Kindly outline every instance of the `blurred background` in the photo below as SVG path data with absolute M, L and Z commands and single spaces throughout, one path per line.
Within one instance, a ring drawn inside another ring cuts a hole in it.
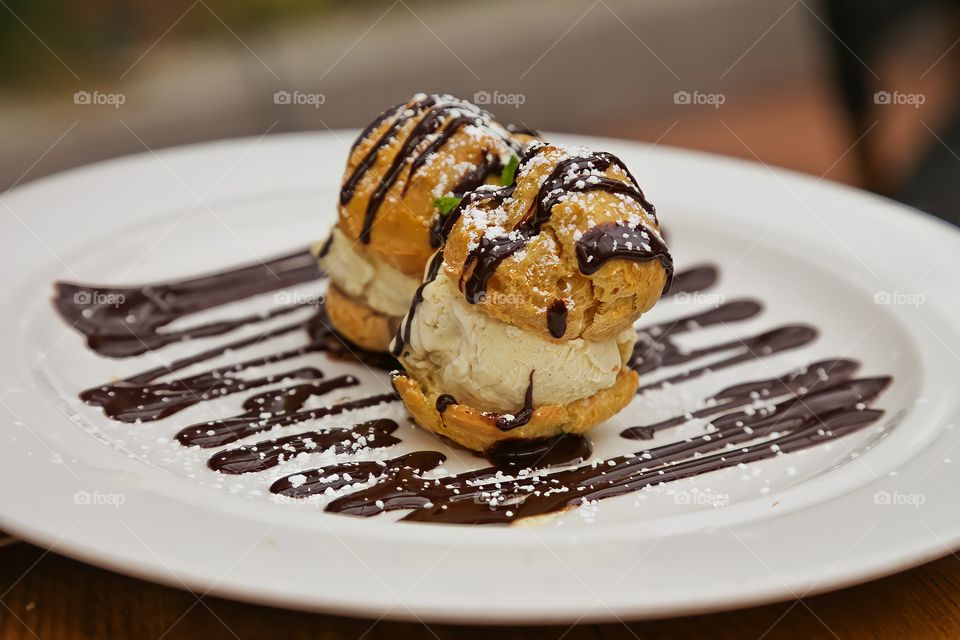
M 109 157 L 220 138 L 363 126 L 380 111 L 417 91 L 448 92 L 480 103 L 506 122 L 546 130 L 615 136 L 736 156 L 867 188 L 960 223 L 960 6 L 948 0 L 544 0 L 467 2 L 458 0 L 287 0 L 72 0 L 0 0 L 0 132 L 0 189 L 57 171 Z

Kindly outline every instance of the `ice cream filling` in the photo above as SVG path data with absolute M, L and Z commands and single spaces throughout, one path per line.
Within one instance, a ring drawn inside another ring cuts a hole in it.
M 430 392 L 452 394 L 458 401 L 483 410 L 508 413 L 520 409 L 533 370 L 533 406 L 565 404 L 587 397 L 614 384 L 621 369 L 631 354 L 637 334 L 632 328 L 609 340 L 593 341 L 579 338 L 559 343 L 550 342 L 536 335 L 487 316 L 467 303 L 454 282 L 442 270 L 436 279 L 424 288 L 422 302 L 416 309 L 408 342 L 401 359 L 408 372 Z
M 372 308 L 382 313 L 393 316 L 403 316 L 407 311 L 411 300 L 419 284 L 419 280 L 403 273 L 372 255 L 362 251 L 362 245 L 351 241 L 338 227 L 334 227 L 328 242 L 318 260 L 321 268 L 326 272 L 332 283 L 349 295 L 362 300 Z

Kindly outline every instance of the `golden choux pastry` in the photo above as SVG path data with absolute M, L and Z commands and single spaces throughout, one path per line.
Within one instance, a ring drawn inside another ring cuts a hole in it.
M 655 211 L 624 164 L 612 154 L 536 142 L 522 156 L 512 184 L 502 187 L 482 186 L 467 194 L 445 218 L 440 234 L 445 244 L 433 257 L 391 348 L 407 372 L 393 376 L 394 386 L 419 424 L 474 450 L 487 451 L 508 439 L 533 439 L 586 431 L 622 410 L 634 396 L 639 378 L 627 365 L 637 337 L 632 324 L 657 302 L 672 280 L 672 259 L 660 233 Z
M 474 451 L 492 452 L 499 443 L 506 440 L 535 440 L 549 438 L 565 433 L 584 433 L 620 412 L 634 397 L 638 384 L 638 375 L 633 371 L 622 368 L 613 385 L 586 398 L 563 405 L 544 405 L 533 410 L 525 424 L 510 430 L 504 430 L 500 415 L 480 410 L 468 405 L 454 403 L 442 394 L 426 391 L 420 383 L 408 376 L 400 374 L 393 377 L 393 386 L 418 424 L 432 432 L 450 439 Z
M 439 245 L 439 217 L 451 201 L 485 183 L 499 184 L 506 169 L 511 170 L 533 135 L 515 132 L 497 123 L 490 114 L 466 101 L 449 96 L 419 94 L 379 115 L 361 134 L 350 151 L 340 194 L 338 222 L 325 242 L 314 247 L 321 267 L 330 276 L 331 286 L 327 302 L 328 315 L 336 331 L 352 342 L 369 350 L 385 351 L 419 284 L 426 262 Z

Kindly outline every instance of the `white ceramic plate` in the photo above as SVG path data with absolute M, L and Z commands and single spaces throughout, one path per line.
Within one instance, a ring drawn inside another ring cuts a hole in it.
M 698 400 L 733 382 L 764 378 L 828 356 L 862 361 L 862 375 L 892 375 L 893 383 L 876 403 L 887 415 L 870 428 L 803 452 L 673 483 L 569 512 L 533 527 L 498 527 L 400 523 L 397 512 L 363 519 L 323 512 L 322 501 L 273 502 L 265 491 L 271 479 L 294 472 L 293 466 L 251 476 L 221 477 L 205 468 L 206 455 L 169 442 L 182 425 L 237 412 L 243 393 L 139 426 L 115 423 L 76 399 L 81 390 L 191 352 L 189 343 L 124 361 L 98 357 L 54 312 L 49 301 L 55 279 L 124 284 L 197 274 L 298 248 L 324 235 L 330 223 L 347 146 L 354 132 L 228 141 L 118 159 L 38 181 L 3 196 L 0 235 L 4 267 L 0 323 L 7 347 L 0 365 L 3 417 L 0 427 L 0 528 L 55 551 L 129 574 L 196 591 L 280 606 L 380 617 L 469 622 L 575 622 L 664 616 L 748 605 L 837 588 L 907 568 L 960 547 L 960 462 L 957 441 L 960 300 L 956 294 L 960 233 L 943 223 L 869 194 L 754 164 L 612 140 L 557 138 L 615 152 L 629 164 L 662 215 L 679 268 L 710 261 L 721 267 L 721 282 L 703 296 L 662 302 L 641 324 L 670 319 L 738 296 L 762 299 L 766 310 L 755 319 L 690 335 L 686 347 L 746 335 L 794 321 L 816 325 L 821 336 L 812 344 L 640 397 L 627 410 L 594 433 L 596 458 L 640 449 L 645 444 L 619 437 L 622 426 L 654 422 L 696 407 Z M 399 450 L 432 449 L 448 452 L 450 471 L 482 465 L 410 426 L 397 403 L 359 413 L 401 420 Z M 314 355 L 328 376 L 345 370 L 361 376 L 364 385 L 346 395 L 384 391 L 387 376 Z M 310 469 L 329 459 L 318 455 L 291 464 Z M 232 313 L 271 300 L 269 294 L 228 309 Z M 698 427 L 661 435 L 665 442 Z

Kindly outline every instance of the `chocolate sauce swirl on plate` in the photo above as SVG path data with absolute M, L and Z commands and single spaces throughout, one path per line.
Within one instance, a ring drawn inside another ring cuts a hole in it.
M 292 460 L 303 453 L 330 451 L 337 453 L 355 453 L 363 449 L 368 449 L 389 447 L 400 443 L 399 439 L 391 435 L 399 426 L 393 420 L 374 420 L 345 428 L 336 428 L 300 433 L 222 451 L 209 458 L 208 465 L 212 470 L 228 474 L 242 474 L 263 471 Z
M 270 260 L 200 277 L 135 287 L 114 287 L 60 282 L 55 285 L 54 303 L 60 315 L 75 329 L 86 336 L 88 347 L 102 355 L 120 358 L 138 355 L 178 342 L 225 334 L 245 325 L 262 322 L 294 311 L 300 307 L 295 305 L 265 311 L 259 314 L 212 322 L 174 331 L 163 331 L 166 326 L 186 316 L 278 289 L 315 280 L 322 277 L 315 260 L 307 249 Z
M 715 266 L 709 265 L 703 265 L 687 269 L 682 272 L 675 274 L 669 292 L 674 294 L 691 293 L 702 291 L 714 285 L 718 281 L 719 275 L 719 271 Z
M 439 451 L 391 452 L 402 443 L 401 428 L 391 419 L 355 421 L 351 413 L 400 399 L 394 392 L 354 396 L 359 379 L 351 374 L 328 377 L 321 370 L 330 359 L 367 367 L 394 368 L 397 362 L 390 355 L 367 353 L 334 334 L 320 308 L 309 320 L 281 323 L 252 336 L 230 339 L 198 349 L 195 354 L 83 392 L 80 398 L 122 423 L 163 420 L 189 407 L 246 393 L 241 410 L 183 428 L 174 436 L 182 445 L 214 449 L 266 433 L 266 438 L 213 452 L 207 466 L 223 474 L 258 474 L 281 465 L 292 471 L 271 484 L 272 494 L 295 499 L 334 494 L 325 511 L 364 517 L 404 509 L 404 521 L 467 524 L 508 524 L 527 517 L 550 514 L 673 481 L 788 454 L 858 432 L 881 419 L 884 411 L 871 406 L 892 380 L 887 376 L 855 377 L 860 364 L 847 358 L 823 359 L 779 375 L 733 384 L 709 396 L 690 414 L 623 430 L 626 440 L 648 440 L 698 419 L 704 422 L 703 436 L 682 439 L 595 461 L 588 438 L 570 435 L 530 442 L 507 441 L 486 455 L 490 465 L 454 475 L 439 474 L 447 457 Z M 153 350 L 183 340 L 207 340 L 293 312 L 288 310 L 252 314 L 168 332 L 164 328 L 172 321 L 237 300 L 321 277 L 307 251 L 206 276 L 130 289 L 58 284 L 54 304 L 64 319 L 87 337 L 91 350 L 110 357 L 133 357 L 142 352 L 128 336 L 142 338 Z M 788 324 L 688 350 L 678 344 L 679 335 L 758 318 L 764 307 L 755 300 L 735 300 L 643 328 L 630 363 L 644 379 L 643 393 L 805 346 L 817 338 L 817 330 L 805 324 Z M 703 264 L 675 275 L 673 294 L 703 290 L 717 283 L 718 269 Z M 129 308 L 89 307 L 78 291 L 128 292 Z M 533 373 L 517 416 L 498 416 L 497 427 L 510 430 L 526 423 L 533 411 Z M 302 336 L 301 345 L 274 349 L 266 356 L 243 355 L 249 348 Z M 338 462 L 317 468 L 311 455 L 335 455 Z M 214 358 L 230 358 L 233 363 L 195 371 Z M 438 412 L 458 402 L 451 395 L 437 398 Z M 288 364 L 280 373 L 259 373 L 260 368 Z M 342 422 L 320 426 L 311 423 L 334 416 Z M 397 343 L 409 338 L 409 327 L 398 330 Z M 552 322 L 561 336 L 558 309 Z M 387 459 L 368 459 L 378 451 Z M 133 313 L 128 323 L 120 316 Z
M 701 362 L 705 363 L 641 386 L 638 393 L 689 380 L 705 374 L 807 345 L 814 341 L 818 334 L 816 329 L 808 325 L 791 324 L 782 326 L 753 335 L 694 349 L 682 349 L 673 338 L 683 333 L 754 318 L 762 312 L 762 304 L 752 300 L 735 300 L 706 311 L 699 312 L 664 323 L 640 329 L 629 365 L 643 377 L 662 368 Z

